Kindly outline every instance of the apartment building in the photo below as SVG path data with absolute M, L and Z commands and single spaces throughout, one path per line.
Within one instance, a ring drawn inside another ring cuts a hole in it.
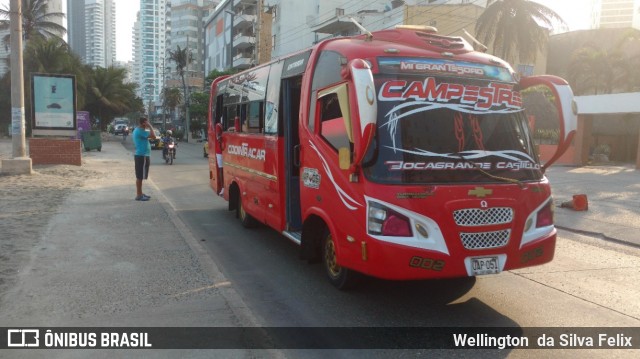
M 597 0 L 593 17 L 593 22 L 594 28 L 631 28 L 640 29 L 640 0 Z
M 72 51 L 78 55 L 85 64 L 93 66 L 106 67 L 113 66 L 116 59 L 116 9 L 114 0 L 76 0 L 67 2 L 67 36 L 69 45 Z

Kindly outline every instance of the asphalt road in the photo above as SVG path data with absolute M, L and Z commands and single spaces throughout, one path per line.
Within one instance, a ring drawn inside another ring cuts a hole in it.
M 194 144 L 180 144 L 176 161 L 172 166 L 163 164 L 160 151 L 152 152 L 151 180 L 169 200 L 171 205 L 195 236 L 200 239 L 214 260 L 264 326 L 296 326 L 305 327 L 350 326 L 380 327 L 407 326 L 479 327 L 486 326 L 552 327 L 640 327 L 640 288 L 640 250 L 560 231 L 555 258 L 550 264 L 478 278 L 475 283 L 442 281 L 396 282 L 368 279 L 355 291 L 339 292 L 326 281 L 321 265 L 311 265 L 297 258 L 297 246 L 275 231 L 265 227 L 249 230 L 243 228 L 233 213 L 226 210 L 227 203 L 208 188 L 208 164 L 202 153 L 202 143 Z M 562 357 L 629 357 L 639 354 L 621 350 L 562 350 Z M 507 357 L 529 357 L 535 354 L 531 350 L 475 351 L 468 356 Z M 348 351 L 333 354 L 347 357 L 353 354 Z M 124 147 L 132 148 L 129 138 Z M 547 350 L 539 355 L 552 355 Z M 467 356 L 460 351 L 455 356 Z

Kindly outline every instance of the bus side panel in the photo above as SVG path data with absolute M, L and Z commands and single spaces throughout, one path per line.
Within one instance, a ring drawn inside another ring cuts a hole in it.
M 258 221 L 264 223 L 269 202 L 266 189 L 270 187 L 270 182 L 276 182 L 277 178 L 275 172 L 267 173 L 265 142 L 265 137 L 261 135 L 235 134 L 230 134 L 226 136 L 225 171 L 225 182 L 232 179 L 237 182 L 240 187 L 240 199 L 246 212 L 253 216 Z M 227 174 L 229 174 L 231 178 L 227 179 Z
M 270 180 L 265 182 L 265 186 L 263 192 L 267 206 L 265 212 L 265 224 L 281 232 L 285 229 L 284 190 L 284 186 L 285 180 L 282 175 L 283 172 L 278 169 L 282 167 L 283 157 L 282 138 L 275 136 L 266 136 L 264 144 L 266 158 L 264 171 L 275 176 L 276 180 Z
M 303 135 L 301 142 L 303 146 L 301 155 L 302 161 L 301 175 L 303 179 L 301 183 L 302 212 L 305 219 L 312 214 L 324 213 L 328 215 L 320 217 L 325 219 L 335 242 L 338 262 L 341 266 L 362 271 L 367 265 L 366 260 L 362 255 L 362 243 L 366 241 L 366 234 L 362 225 L 365 221 L 366 204 L 362 193 L 363 189 L 361 183 L 350 183 L 344 171 L 339 168 L 338 155 L 331 147 L 318 137 L 311 138 Z

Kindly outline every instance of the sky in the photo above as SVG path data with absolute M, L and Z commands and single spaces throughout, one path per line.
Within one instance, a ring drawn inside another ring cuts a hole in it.
M 140 0 L 115 0 L 116 4 L 116 59 L 119 61 L 130 61 L 132 58 L 132 31 L 136 15 L 139 10 Z M 570 30 L 577 30 L 589 28 L 591 16 L 591 6 L 592 0 L 534 0 L 557 12 L 565 21 L 568 25 Z M 9 4 L 9 0 L 0 0 L 0 6 L 4 7 Z M 79 0 L 63 0 L 63 9 L 66 13 L 66 1 L 81 1 Z
M 131 48 L 132 50 L 131 35 L 132 29 L 136 14 L 139 9 L 140 0 L 116 0 L 117 24 L 117 47 L 116 52 L 117 56 L 117 60 L 126 61 L 131 60 Z M 533 0 L 550 8 L 558 13 L 565 21 L 571 30 L 577 30 L 589 28 L 591 21 L 591 6 L 589 6 L 592 0 Z

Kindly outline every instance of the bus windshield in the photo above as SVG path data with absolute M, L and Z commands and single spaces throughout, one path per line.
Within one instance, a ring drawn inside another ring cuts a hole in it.
M 513 84 L 486 77 L 464 77 L 410 73 L 380 74 L 374 76 L 378 98 L 378 113 L 376 138 L 363 164 L 365 176 L 370 180 L 379 183 L 402 184 L 487 183 L 509 181 L 533 181 L 542 179 L 542 174 L 519 93 L 513 88 Z

